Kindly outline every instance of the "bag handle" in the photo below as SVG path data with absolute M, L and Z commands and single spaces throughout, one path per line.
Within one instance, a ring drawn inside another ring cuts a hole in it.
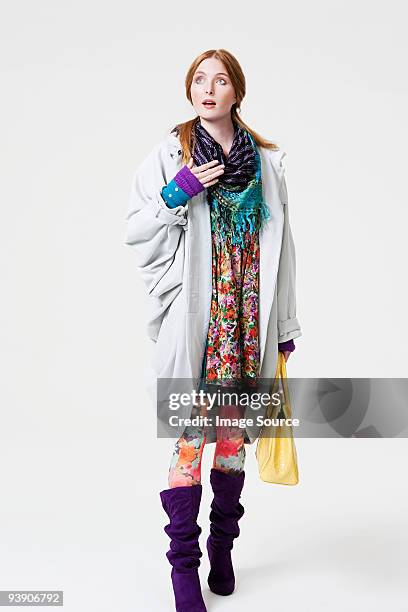
M 274 406 L 273 405 L 271 409 L 271 404 L 268 406 L 267 415 L 268 418 L 273 418 L 273 413 L 278 411 L 282 408 L 285 418 L 292 418 L 292 412 L 290 404 L 290 399 L 287 377 L 286 361 L 283 352 L 278 351 L 278 356 L 276 372 L 274 381 L 272 386 L 271 393 L 271 397 L 274 393 L 275 389 L 279 384 L 279 379 L 281 380 L 281 384 L 283 391 L 284 400 L 281 406 Z
M 271 389 L 270 396 L 274 395 L 275 389 L 279 383 L 279 379 L 281 376 L 281 359 L 285 357 L 279 350 L 278 352 L 277 366 L 276 368 L 275 377 Z M 267 408 L 266 418 L 274 418 L 274 412 L 280 411 L 280 406 L 274 406 L 271 401 Z
M 285 418 L 292 418 L 292 412 L 290 402 L 290 398 L 287 378 L 286 361 L 282 352 L 281 355 L 282 357 L 280 361 L 280 374 L 284 396 L 284 406 L 283 410 L 285 414 Z M 287 409 L 287 415 L 285 409 Z

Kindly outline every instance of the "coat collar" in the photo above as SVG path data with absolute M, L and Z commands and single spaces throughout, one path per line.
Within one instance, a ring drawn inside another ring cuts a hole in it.
M 175 133 L 170 133 L 165 137 L 165 142 L 169 151 L 170 155 L 173 159 L 176 159 L 177 157 L 182 155 L 181 146 L 179 138 Z

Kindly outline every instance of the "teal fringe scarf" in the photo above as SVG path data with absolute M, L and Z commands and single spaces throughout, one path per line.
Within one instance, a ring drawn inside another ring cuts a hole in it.
M 252 134 L 248 134 L 255 152 L 255 174 L 244 190 L 236 191 L 241 187 L 222 186 L 219 182 L 207 189 L 209 203 L 219 215 L 219 226 L 217 231 L 224 241 L 229 236 L 231 243 L 244 247 L 244 235 L 247 229 L 250 234 L 262 229 L 265 223 L 271 216 L 268 205 L 263 201 L 262 186 L 261 158 Z

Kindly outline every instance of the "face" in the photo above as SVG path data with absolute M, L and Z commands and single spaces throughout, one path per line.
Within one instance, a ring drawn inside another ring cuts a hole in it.
M 208 120 L 219 119 L 231 113 L 231 107 L 236 101 L 235 91 L 233 87 L 224 64 L 219 60 L 215 58 L 207 58 L 200 63 L 196 70 L 192 80 L 191 91 L 192 102 L 195 110 L 199 116 Z M 210 100 L 216 103 L 206 106 L 203 104 L 203 100 Z

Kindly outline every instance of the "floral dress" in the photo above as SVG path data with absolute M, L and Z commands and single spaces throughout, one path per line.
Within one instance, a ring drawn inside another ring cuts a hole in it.
M 209 327 L 203 361 L 201 377 L 202 383 L 226 384 L 251 379 L 256 379 L 259 375 L 259 313 L 258 309 L 259 283 L 259 262 L 260 258 L 259 231 L 251 233 L 247 229 L 244 235 L 244 247 L 237 244 L 232 244 L 228 236 L 224 240 L 218 231 L 218 214 L 215 208 L 210 207 L 212 244 L 212 292 Z

